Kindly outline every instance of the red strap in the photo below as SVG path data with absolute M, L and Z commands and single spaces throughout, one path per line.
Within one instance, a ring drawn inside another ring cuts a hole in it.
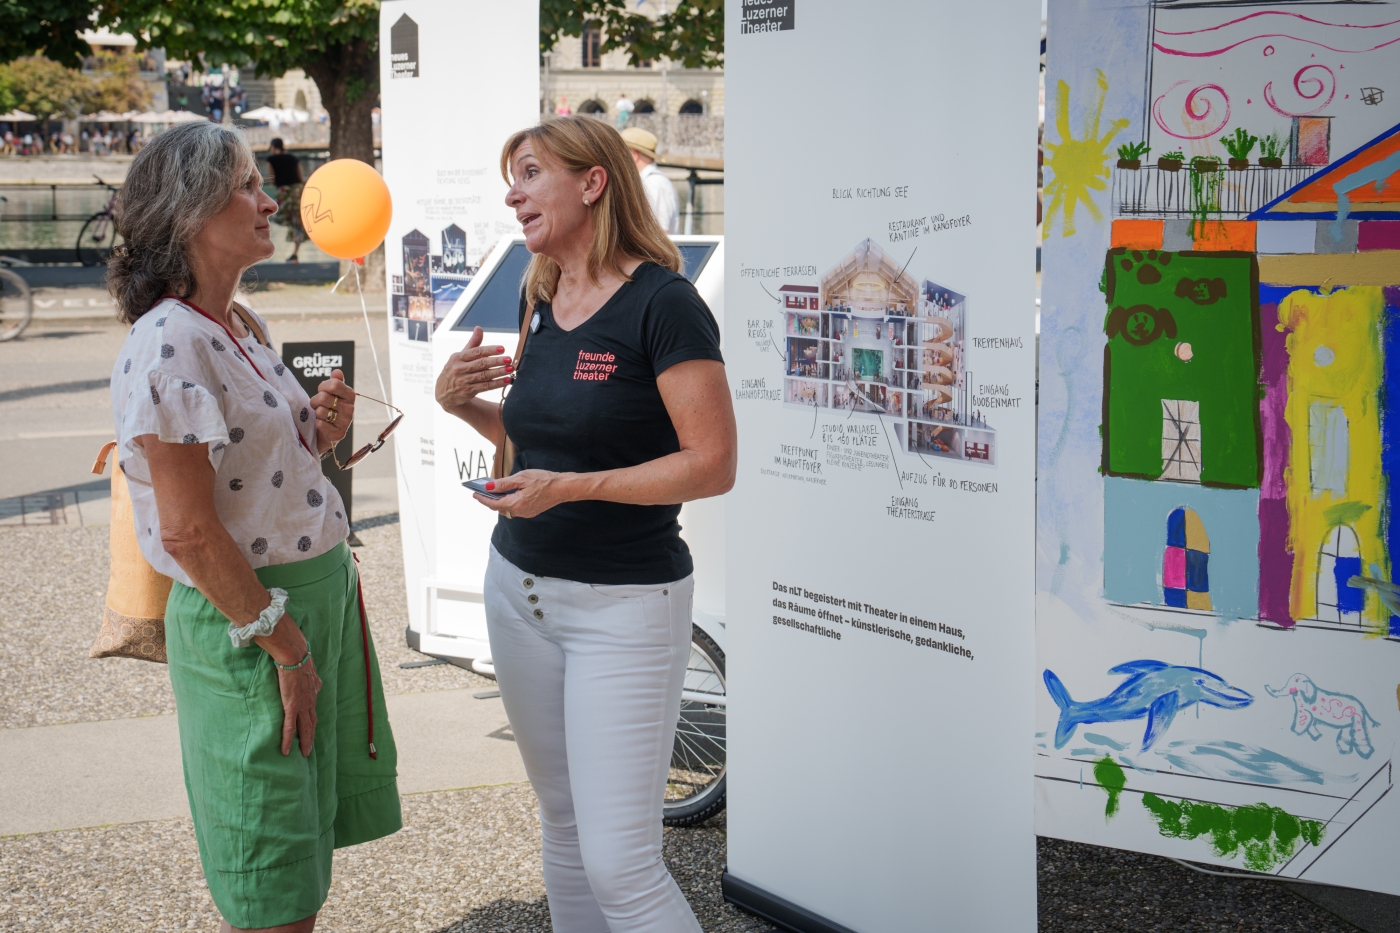
M 220 327 L 226 334 L 235 347 L 239 347 L 237 339 L 222 322 L 188 300 L 174 296 L 164 296 L 177 301 L 194 310 Z M 249 354 L 243 353 L 244 359 L 249 363 L 260 378 L 265 382 L 272 385 L 262 373 Z M 314 457 L 316 456 L 307 443 L 293 421 L 294 432 L 302 446 Z
M 377 761 L 377 750 L 374 743 L 373 704 L 373 693 L 371 671 L 371 665 L 367 619 L 361 582 L 357 570 L 357 595 L 361 622 L 366 681 L 369 756 Z M 352 550 L 352 555 L 358 565 L 360 559 Z

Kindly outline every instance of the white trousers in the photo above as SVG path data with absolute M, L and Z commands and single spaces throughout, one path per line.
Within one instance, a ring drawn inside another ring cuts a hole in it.
M 504 706 L 541 810 L 544 877 L 554 933 L 701 933 L 701 928 L 662 859 L 662 806 L 691 640 L 692 576 L 670 584 L 602 586 L 531 575 L 509 562 L 492 547 L 484 594 L 492 658 Z

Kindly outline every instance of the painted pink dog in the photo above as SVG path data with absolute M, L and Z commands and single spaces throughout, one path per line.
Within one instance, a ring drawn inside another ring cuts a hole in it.
M 1291 730 L 1296 734 L 1306 734 L 1315 741 L 1321 738 L 1320 725 L 1338 729 L 1337 744 L 1340 753 L 1349 754 L 1354 750 L 1361 758 L 1369 758 L 1374 750 L 1370 740 L 1367 725 L 1379 725 L 1359 700 L 1352 696 L 1320 690 L 1305 674 L 1297 673 L 1290 678 L 1283 688 L 1276 689 L 1266 686 L 1268 693 L 1275 697 L 1291 696 L 1295 703 L 1295 718 Z

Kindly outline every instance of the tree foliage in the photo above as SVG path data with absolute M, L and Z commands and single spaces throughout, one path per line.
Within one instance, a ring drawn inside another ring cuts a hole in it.
M 0 62 L 9 62 L 22 57 L 39 54 L 70 67 L 78 67 L 83 57 L 89 54 L 89 47 L 81 36 L 82 31 L 92 26 L 91 19 L 95 4 L 94 0 L 0 0 Z
M 81 112 L 86 81 L 80 72 L 66 67 L 46 57 L 35 55 L 22 57 L 0 66 L 0 111 L 18 109 L 30 113 L 43 120 L 53 117 L 75 117 Z
M 632 66 L 667 59 L 689 68 L 723 66 L 723 0 L 676 0 L 674 8 L 654 19 L 633 11 L 628 0 L 540 0 L 540 52 L 550 51 L 565 36 L 578 37 L 589 24 L 596 24 L 603 34 L 602 52 L 625 50 Z
M 138 58 L 128 53 L 101 52 L 94 58 L 95 70 L 89 74 L 69 68 L 43 56 L 26 56 L 0 66 L 0 112 L 18 109 L 31 113 L 42 119 L 72 117 L 101 110 L 121 112 L 149 107 L 151 92 L 140 76 Z
M 137 36 L 142 48 L 164 48 L 171 59 L 201 60 L 210 67 L 255 65 L 257 76 L 280 76 L 288 70 L 336 56 L 339 48 L 355 42 L 368 42 L 377 46 L 379 0 L 99 0 L 99 19 L 102 24 Z
M 94 69 L 90 75 L 84 75 L 80 98 L 85 114 L 105 110 L 121 113 L 132 110 L 143 110 L 151 106 L 151 88 L 140 74 L 139 58 L 131 53 L 100 51 L 93 57 Z
M 378 50 L 379 0 L 100 0 L 100 23 L 137 36 L 141 47 L 164 47 L 169 57 L 203 62 L 206 67 L 253 65 L 256 75 L 279 77 L 291 68 L 301 68 L 317 84 L 331 123 L 331 157 L 353 157 L 374 164 L 370 110 L 377 104 L 379 73 Z

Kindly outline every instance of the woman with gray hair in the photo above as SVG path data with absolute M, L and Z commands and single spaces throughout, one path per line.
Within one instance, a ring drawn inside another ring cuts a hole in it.
M 164 616 L 169 670 L 176 701 L 186 783 L 204 874 L 226 931 L 259 929 L 303 933 L 312 930 L 329 888 L 333 849 L 385 836 L 401 828 L 394 747 L 340 497 L 322 473 L 321 460 L 348 431 L 357 398 L 337 369 L 310 399 L 272 350 L 265 321 L 233 300 L 243 272 L 273 254 L 268 219 L 277 206 L 262 190 L 257 162 L 241 135 L 213 123 L 179 125 L 159 135 L 134 158 L 120 196 L 119 230 L 124 240 L 108 265 L 108 282 L 123 322 L 133 325 L 114 366 L 111 387 L 120 466 L 128 480 L 140 550 L 155 569 L 175 579 Z

